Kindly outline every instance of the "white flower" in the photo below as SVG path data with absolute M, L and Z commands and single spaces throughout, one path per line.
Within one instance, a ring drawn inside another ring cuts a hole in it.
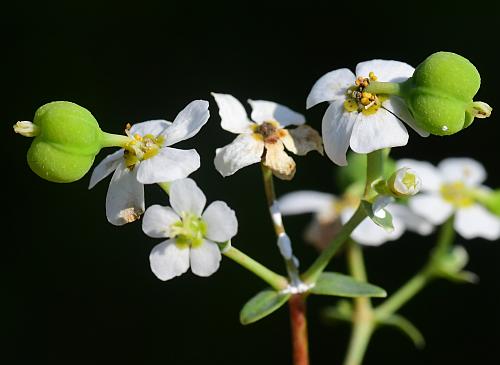
M 396 96 L 379 95 L 362 92 L 372 79 L 387 82 L 401 82 L 412 76 L 414 68 L 405 63 L 386 60 L 373 60 L 360 63 L 356 66 L 356 76 L 348 69 L 340 69 L 327 73 L 316 82 L 307 98 L 307 109 L 327 100 L 330 104 L 323 118 L 322 125 L 322 132 L 325 151 L 329 158 L 337 164 L 343 166 L 347 165 L 346 154 L 349 145 L 353 151 L 364 154 L 388 147 L 393 147 L 406 145 L 408 140 L 408 133 L 401 120 L 410 126 L 422 136 L 428 136 L 428 133 L 418 128 L 403 100 Z
M 175 181 L 171 185 L 169 193 L 171 207 L 156 205 L 149 207 L 145 212 L 142 226 L 144 233 L 153 238 L 169 238 L 152 249 L 150 256 L 150 265 L 153 272 L 158 278 L 165 281 L 185 273 L 190 266 L 194 274 L 205 277 L 213 274 L 219 267 L 221 259 L 221 252 L 216 242 L 226 242 L 236 235 L 238 223 L 234 211 L 221 201 L 216 201 L 210 204 L 203 213 L 207 198 L 193 180 L 189 178 Z
M 398 161 L 398 165 L 412 168 L 422 178 L 422 192 L 409 200 L 409 206 L 416 213 L 437 225 L 444 223 L 451 215 L 455 214 L 454 227 L 456 231 L 466 239 L 471 239 L 477 237 L 493 240 L 500 238 L 500 218 L 494 215 L 476 201 L 475 194 L 488 189 L 480 184 L 486 179 L 486 171 L 480 163 L 470 158 L 448 158 L 439 163 L 437 168 L 428 162 L 405 159 Z
M 324 248 L 335 236 L 342 224 L 346 223 L 354 213 L 360 201 L 359 197 L 349 194 L 339 197 L 327 193 L 312 191 L 299 191 L 286 194 L 279 199 L 279 207 L 283 215 L 289 215 L 309 213 L 314 213 L 313 219 L 306 231 L 305 238 L 319 248 Z M 372 246 L 379 246 L 385 242 L 398 239 L 406 229 L 424 235 L 432 232 L 433 226 L 425 220 L 413 213 L 405 205 L 394 203 L 384 208 L 392 215 L 394 228 L 393 232 L 388 232 L 373 222 L 370 218 L 366 218 L 351 234 L 352 238 L 363 245 Z
M 214 161 L 216 169 L 225 177 L 233 174 L 240 169 L 249 165 L 262 161 L 265 166 L 269 167 L 278 178 L 289 180 L 293 178 L 296 168 L 295 161 L 284 151 L 284 147 L 289 151 L 298 155 L 304 155 L 313 150 L 323 153 L 322 141 L 317 131 L 306 125 L 304 116 L 282 105 L 270 101 L 256 100 L 247 100 L 252 108 L 251 121 L 248 117 L 243 105 L 235 98 L 228 94 L 220 94 L 212 93 L 218 105 L 222 128 L 238 135 L 232 143 L 222 148 L 217 149 Z M 288 131 L 285 127 L 297 124 L 297 128 Z
M 115 225 L 122 225 L 137 220 L 144 211 L 144 184 L 148 184 L 173 181 L 184 178 L 199 168 L 200 164 L 200 158 L 196 150 L 182 150 L 169 147 L 176 143 L 194 136 L 209 119 L 208 101 L 196 100 L 187 105 L 177 116 L 173 123 L 162 120 L 154 120 L 135 124 L 127 131 L 130 141 L 125 148 L 107 156 L 93 171 L 89 186 L 89 190 L 107 176 L 114 171 L 108 190 L 106 200 L 106 215 L 109 222 Z

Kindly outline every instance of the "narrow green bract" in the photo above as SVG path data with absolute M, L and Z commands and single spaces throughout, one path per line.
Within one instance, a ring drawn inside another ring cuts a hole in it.
M 102 132 L 96 120 L 88 110 L 73 103 L 64 101 L 56 101 L 44 105 L 37 110 L 33 123 L 38 126 L 40 131 L 34 140 L 28 152 L 27 158 L 29 166 L 36 174 L 45 179 L 54 182 L 64 183 L 76 181 L 85 175 L 91 167 L 95 157 L 101 148 Z

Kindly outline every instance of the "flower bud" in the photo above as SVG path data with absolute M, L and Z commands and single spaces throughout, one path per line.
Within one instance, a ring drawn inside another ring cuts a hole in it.
M 418 176 L 411 168 L 403 167 L 394 172 L 388 180 L 387 184 L 391 192 L 397 197 L 410 196 L 417 194 L 420 190 L 421 186 L 421 180 Z
M 481 81 L 480 76 L 474 65 L 462 56 L 449 52 L 437 52 L 430 56 L 417 67 L 412 77 L 403 84 L 401 95 L 405 100 L 418 126 L 432 134 L 439 135 L 451 135 L 469 126 L 475 117 L 488 117 L 491 113 L 491 108 L 486 103 L 478 102 L 473 102 L 473 98 L 479 89 Z
M 469 256 L 466 250 L 461 246 L 454 246 L 450 251 L 440 257 L 435 268 L 435 275 L 454 281 L 461 282 L 476 283 L 479 279 L 477 275 L 471 272 L 463 270 L 469 261 Z
M 73 103 L 64 101 L 58 101 L 43 105 L 36 111 L 32 127 L 24 122 L 18 122 L 14 127 L 15 131 L 26 136 L 35 136 L 27 155 L 28 164 L 35 173 L 46 180 L 63 183 L 77 181 L 91 168 L 95 157 L 100 150 L 103 133 L 94 117 L 88 110 Z

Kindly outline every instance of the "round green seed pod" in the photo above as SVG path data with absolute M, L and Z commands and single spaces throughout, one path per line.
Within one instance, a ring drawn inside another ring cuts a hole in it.
M 451 135 L 469 126 L 472 122 L 476 113 L 473 98 L 479 89 L 481 81 L 479 73 L 474 65 L 465 58 L 457 54 L 449 52 L 438 52 L 431 55 L 416 68 L 413 76 L 402 85 L 402 96 L 405 100 L 419 127 L 435 135 Z
M 30 168 L 41 177 L 52 182 L 65 183 L 76 181 L 85 175 L 91 167 L 95 157 L 101 149 L 103 134 L 96 120 L 88 110 L 74 103 L 63 101 L 57 101 L 43 105 L 36 111 L 33 123 L 38 127 L 38 133 L 28 151 L 27 158 Z

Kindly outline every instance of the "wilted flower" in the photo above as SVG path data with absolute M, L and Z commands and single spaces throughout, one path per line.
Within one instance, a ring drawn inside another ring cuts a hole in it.
M 214 161 L 216 169 L 225 177 L 233 174 L 240 169 L 249 165 L 260 162 L 272 170 L 274 175 L 280 179 L 291 180 L 296 172 L 296 165 L 293 159 L 286 153 L 284 149 L 298 155 L 304 155 L 313 150 L 323 153 L 321 137 L 314 129 L 306 125 L 304 116 L 282 105 L 270 101 L 258 100 L 247 100 L 252 108 L 251 121 L 248 117 L 243 105 L 235 98 L 228 94 L 220 94 L 212 93 L 219 107 L 222 128 L 238 135 L 232 143 L 216 150 L 216 156 Z M 284 129 L 292 125 L 299 126 L 294 129 Z

